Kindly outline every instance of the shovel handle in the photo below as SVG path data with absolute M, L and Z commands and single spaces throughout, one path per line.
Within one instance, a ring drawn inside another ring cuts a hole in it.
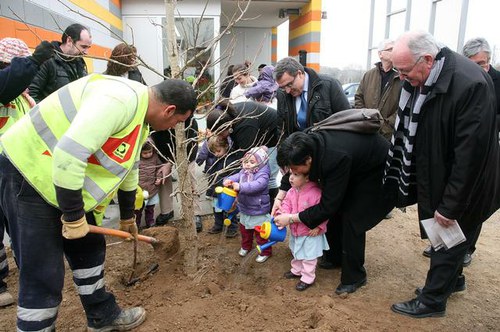
M 126 239 L 131 239 L 133 238 L 132 234 L 129 233 L 124 231 L 113 229 L 106 228 L 93 225 L 89 225 L 89 231 L 90 233 L 107 235 L 112 236 L 118 237 Z M 137 238 L 140 242 L 141 241 L 152 244 L 158 243 L 158 240 L 152 237 L 142 235 L 138 235 Z

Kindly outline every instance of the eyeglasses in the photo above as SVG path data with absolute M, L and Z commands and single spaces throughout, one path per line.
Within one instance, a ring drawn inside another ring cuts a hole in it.
M 480 61 L 475 63 L 477 64 L 481 67 L 485 69 L 487 69 L 489 65 L 489 62 L 485 61 Z
M 402 70 L 394 67 L 393 69 L 400 75 L 403 76 L 408 76 L 408 75 L 415 67 L 420 61 L 423 57 L 424 56 L 420 56 L 411 67 L 410 69 Z
M 295 77 L 294 77 L 292 81 L 283 86 L 280 86 L 279 89 L 283 91 L 286 91 L 286 89 L 291 89 L 298 75 L 298 72 Z

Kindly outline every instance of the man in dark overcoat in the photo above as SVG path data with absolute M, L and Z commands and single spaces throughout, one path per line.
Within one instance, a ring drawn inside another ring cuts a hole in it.
M 431 250 L 430 266 L 424 288 L 415 290 L 418 296 L 410 301 L 394 304 L 391 309 L 397 313 L 417 318 L 444 315 L 448 298 L 452 292 L 465 289 L 465 280 L 462 274 L 463 259 L 479 226 L 498 209 L 500 201 L 499 147 L 496 123 L 496 106 L 493 84 L 486 72 L 466 58 L 437 43 L 432 35 L 425 32 L 406 32 L 396 42 L 393 49 L 393 64 L 404 83 L 401 95 L 397 120 L 386 171 L 386 185 L 395 189 L 398 196 L 398 207 L 418 203 L 419 220 L 432 218 L 445 229 L 458 223 L 466 237 L 466 241 L 447 249 Z

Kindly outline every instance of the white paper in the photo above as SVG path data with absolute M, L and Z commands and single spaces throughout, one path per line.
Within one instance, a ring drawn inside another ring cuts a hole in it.
M 446 250 L 451 248 L 465 241 L 466 239 L 458 223 L 456 221 L 452 226 L 446 227 L 442 226 L 433 218 L 428 218 L 430 219 L 421 220 L 421 223 L 424 228 L 429 239 L 433 247 L 436 251 L 444 247 Z

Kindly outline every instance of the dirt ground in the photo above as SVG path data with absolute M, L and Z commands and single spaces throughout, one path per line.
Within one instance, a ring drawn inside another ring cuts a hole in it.
M 199 234 L 199 271 L 194 277 L 186 277 L 182 271 L 182 250 L 167 260 L 165 254 L 145 244 L 139 244 L 138 271 L 145 271 L 155 263 L 159 263 L 159 271 L 131 287 L 124 287 L 123 280 L 128 278 L 131 271 L 133 253 L 132 244 L 109 239 L 106 267 L 106 285 L 116 296 L 121 307 L 144 306 L 147 311 L 147 319 L 136 331 L 303 331 L 307 330 L 332 331 L 500 331 L 500 225 L 498 212 L 484 226 L 472 264 L 463 270 L 467 281 L 467 290 L 449 297 L 446 317 L 440 318 L 414 319 L 395 314 L 390 309 L 391 303 L 412 299 L 415 288 L 423 284 L 429 262 L 421 253 L 428 243 L 419 238 L 419 234 L 415 207 L 409 207 L 406 214 L 395 210 L 392 219 L 384 221 L 368 233 L 366 250 L 367 286 L 344 298 L 333 294 L 339 282 L 340 270 L 317 270 L 316 284 L 302 293 L 295 290 L 296 280 L 286 280 L 281 276 L 288 270 L 291 256 L 287 244 L 281 243 L 274 246 L 273 257 L 263 264 L 256 263 L 252 257 L 243 259 L 238 256 L 239 238 L 228 239 L 219 235 Z M 84 313 L 71 280 L 71 276 L 68 272 L 57 324 L 58 331 L 86 331 Z M 0 309 L 0 331 L 15 331 L 15 306 Z M 17 269 L 13 268 L 7 281 L 13 294 L 17 292 Z M 206 230 L 213 224 L 208 215 L 203 222 Z M 159 238 L 168 226 L 153 231 Z M 15 265 L 10 257 L 10 265 Z

